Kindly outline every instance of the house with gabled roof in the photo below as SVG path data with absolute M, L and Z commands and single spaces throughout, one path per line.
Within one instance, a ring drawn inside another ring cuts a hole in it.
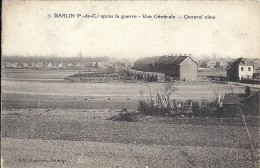
M 198 76 L 198 63 L 191 58 L 190 56 L 185 56 L 187 55 L 181 56 L 162 56 L 148 57 L 141 59 L 137 60 L 134 64 L 134 69 L 139 70 L 137 71 L 154 72 L 163 73 L 167 76 L 173 77 L 179 80 L 197 80 Z
M 229 81 L 240 81 L 242 79 L 252 79 L 253 77 L 253 66 L 249 59 L 243 58 L 239 58 L 233 62 L 230 67 L 227 71 L 227 77 Z

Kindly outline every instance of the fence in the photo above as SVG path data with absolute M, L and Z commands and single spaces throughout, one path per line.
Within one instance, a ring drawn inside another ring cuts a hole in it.
M 258 79 L 252 79 L 242 78 L 241 81 L 242 83 L 251 84 L 258 84 L 259 85 L 260 84 L 260 80 Z

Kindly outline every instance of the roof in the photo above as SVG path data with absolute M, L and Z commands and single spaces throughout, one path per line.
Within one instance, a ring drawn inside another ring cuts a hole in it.
M 223 100 L 223 104 L 227 104 L 238 105 L 240 104 L 241 100 L 243 100 L 243 94 L 231 93 L 226 93 Z
M 140 59 L 139 59 L 136 61 L 134 62 L 137 63 L 151 64 L 153 63 L 158 59 L 160 58 L 157 56 L 153 56 L 155 57 L 148 57 Z
M 148 57 L 137 60 L 135 63 L 148 64 L 158 63 L 163 64 L 173 64 L 178 65 L 184 61 L 185 59 L 189 58 L 197 64 L 198 64 L 198 63 L 188 56 L 156 56 L 152 57 Z
M 242 102 L 245 102 L 251 99 L 256 99 L 258 96 L 260 99 L 260 91 L 253 91 L 255 92 L 251 92 L 249 97 L 245 98 L 247 99 L 242 100 Z
M 231 64 L 236 65 L 242 65 L 249 66 L 253 66 L 251 61 L 249 59 L 243 58 L 239 58 L 237 59 Z
M 174 60 L 174 64 L 180 65 L 179 64 L 184 61 L 185 59 L 188 58 L 187 56 L 180 56 Z M 190 57 L 189 58 L 190 58 Z

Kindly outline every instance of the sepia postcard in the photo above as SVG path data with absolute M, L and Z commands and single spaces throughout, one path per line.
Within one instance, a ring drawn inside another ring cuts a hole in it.
M 254 168 L 260 167 L 260 130 L 260 1 L 32 1 L 4 0 L 2 4 L 1 59 L 1 168 L 26 168 L 30 167 L 43 168 L 57 167 L 80 168 Z

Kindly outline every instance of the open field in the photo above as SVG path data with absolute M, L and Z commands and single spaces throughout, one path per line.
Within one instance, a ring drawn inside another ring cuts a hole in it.
M 246 158 L 249 153 L 241 147 L 247 143 L 247 136 L 244 127 L 239 124 L 229 124 L 227 120 L 218 125 L 219 121 L 202 119 L 198 120 L 183 120 L 179 119 L 169 120 L 162 118 L 153 118 L 148 116 L 141 121 L 133 122 L 123 122 L 107 120 L 113 116 L 120 114 L 120 109 L 125 108 L 130 111 L 137 109 L 138 100 L 150 98 L 149 86 L 154 96 L 159 88 L 163 88 L 169 84 L 159 83 L 116 83 L 75 83 L 62 81 L 62 76 L 68 72 L 58 74 L 48 71 L 45 75 L 43 71 L 29 72 L 5 75 L 2 84 L 1 139 L 1 156 L 4 160 L 4 167 L 114 167 L 170 167 L 179 167 L 183 168 L 196 166 L 201 167 L 238 167 L 245 168 L 251 166 Z M 184 82 L 175 86 L 177 89 L 170 98 L 184 100 L 190 99 L 199 100 L 214 100 L 218 94 L 222 95 L 226 92 L 243 92 L 245 87 L 225 84 L 218 84 L 207 82 Z M 258 124 L 249 124 L 249 130 L 254 142 L 260 143 Z M 144 92 L 142 97 L 140 91 Z
M 84 109 L 89 108 L 119 108 L 136 109 L 138 100 L 143 99 L 150 99 L 149 85 L 153 96 L 157 94 L 157 89 L 161 89 L 170 84 L 160 83 L 150 83 L 146 84 L 142 82 L 134 83 L 75 83 L 62 80 L 62 78 L 75 72 L 69 71 L 50 71 L 22 70 L 21 72 L 17 70 L 7 71 L 3 71 L 2 88 L 2 96 L 3 108 L 39 108 L 37 107 L 54 109 L 59 108 L 61 109 L 72 108 Z M 172 93 L 171 99 L 188 100 L 188 99 L 199 100 L 205 99 L 208 100 L 214 100 L 219 94 L 222 95 L 227 92 L 243 92 L 245 87 L 226 84 L 219 84 L 208 82 L 183 82 L 173 86 L 178 90 Z M 139 92 L 143 92 L 142 98 Z
M 20 168 L 37 167 L 48 168 L 48 167 L 89 168 L 147 168 L 145 167 L 154 168 L 170 168 L 174 167 L 179 168 L 187 168 L 192 167 L 184 153 L 187 151 L 191 157 L 194 157 L 195 164 L 199 167 L 209 167 L 230 168 L 234 167 L 239 168 L 244 168 L 249 167 L 244 160 L 243 149 L 211 147 L 207 148 L 198 146 L 183 146 L 161 145 L 128 144 L 100 142 L 56 140 L 44 140 L 4 138 L 2 140 L 2 151 L 4 159 L 4 167 Z
M 196 164 L 200 167 L 206 164 L 212 165 L 215 161 L 218 167 L 249 167 L 249 163 L 245 160 L 247 153 L 241 146 L 247 143 L 246 133 L 244 127 L 238 126 L 191 125 L 179 124 L 170 124 L 147 122 L 117 122 L 105 119 L 112 114 L 119 113 L 115 112 L 98 110 L 92 110 L 84 112 L 78 110 L 54 111 L 37 110 L 35 111 L 12 111 L 4 110 L 1 116 L 2 158 L 5 160 L 4 165 L 8 167 L 72 167 L 102 167 L 144 167 L 147 165 L 150 167 L 173 167 L 191 167 L 185 152 L 188 152 L 189 157 L 193 158 Z M 259 136 L 258 127 L 249 127 L 252 138 L 259 143 Z M 29 161 L 30 159 L 37 161 Z
M 27 94 L 5 93 L 2 93 L 2 98 L 3 106 L 1 106 L 5 109 L 35 109 L 39 107 L 41 109 L 101 109 L 119 109 L 123 108 L 132 109 L 136 109 L 138 105 L 138 102 L 131 99 L 132 98 L 127 98 L 105 97 L 84 96 L 54 95 L 45 95 L 39 94 L 35 95 Z
M 41 70 L 23 69 L 2 69 L 2 78 L 15 79 L 25 79 L 29 80 L 36 79 L 62 79 L 66 77 L 74 74 L 80 72 L 77 70 Z
M 79 70 L 42 70 L 24 69 L 2 69 L 3 77 L 4 78 L 18 78 L 23 79 L 21 78 L 28 79 L 62 79 L 67 76 L 72 75 L 79 72 Z M 222 70 L 206 69 L 199 69 L 198 74 L 200 76 L 226 76 L 226 70 Z M 82 69 L 81 72 L 83 71 Z
M 136 108 L 137 101 L 141 99 L 150 99 L 150 93 L 147 84 L 141 83 L 81 83 L 59 82 L 50 82 L 28 81 L 16 81 L 2 80 L 2 94 L 3 108 L 28 108 L 36 108 L 39 101 L 41 108 L 118 108 L 128 108 L 132 109 Z M 189 83 L 181 83 L 175 86 L 177 90 L 171 94 L 171 99 L 187 100 L 191 99 L 196 100 L 206 100 L 211 101 L 217 98 L 218 94 L 223 95 L 227 92 L 244 92 L 244 86 L 239 86 L 223 84 L 218 84 L 207 82 L 191 82 Z M 157 95 L 157 88 L 162 89 L 168 84 L 158 83 L 150 83 L 148 84 L 151 89 L 152 95 Z M 140 96 L 140 91 L 143 91 L 143 97 Z

